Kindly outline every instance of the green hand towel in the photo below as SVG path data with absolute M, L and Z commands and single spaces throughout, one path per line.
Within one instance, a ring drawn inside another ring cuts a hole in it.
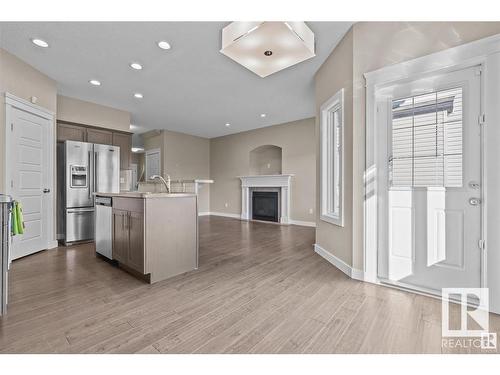
M 17 227 L 19 234 L 23 234 L 24 232 L 24 224 L 23 215 L 22 206 L 20 202 L 17 202 L 16 206 L 17 214 Z
M 16 207 L 16 203 L 15 200 L 12 204 L 11 215 L 11 231 L 12 235 L 16 235 L 19 234 L 18 228 L 17 211 Z

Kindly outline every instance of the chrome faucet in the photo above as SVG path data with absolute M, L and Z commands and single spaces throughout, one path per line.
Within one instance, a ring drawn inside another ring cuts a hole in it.
M 152 180 L 159 179 L 165 186 L 168 194 L 169 193 L 171 192 L 171 180 L 169 175 L 167 173 L 166 177 L 167 177 L 166 181 L 162 176 L 158 175 L 152 175 L 149 180 Z

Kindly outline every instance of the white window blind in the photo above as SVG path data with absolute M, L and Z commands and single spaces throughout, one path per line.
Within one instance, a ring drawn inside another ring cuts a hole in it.
M 463 153 L 462 140 L 463 136 L 462 95 L 462 87 L 394 100 L 392 102 L 392 155 L 389 161 L 391 186 L 398 187 L 462 187 L 462 167 Z

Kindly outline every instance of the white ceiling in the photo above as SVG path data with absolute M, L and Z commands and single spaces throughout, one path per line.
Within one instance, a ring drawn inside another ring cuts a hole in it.
M 132 123 L 139 126 L 140 131 L 152 129 L 167 129 L 210 138 L 314 116 L 314 94 L 313 75 L 353 23 L 347 22 L 307 22 L 316 37 L 316 57 L 265 78 L 261 78 L 220 53 L 221 43 L 221 30 L 228 22 L 92 22 L 88 23 L 70 22 L 3 22 L 0 26 L 0 46 L 32 65 L 58 82 L 58 90 L 60 94 L 126 110 L 132 113 Z M 36 47 L 31 43 L 30 38 L 38 38 L 48 41 L 49 48 Z M 158 48 L 156 42 L 160 40 L 167 40 L 173 48 L 166 51 Z M 132 70 L 128 64 L 137 61 L 145 67 L 142 71 Z M 100 87 L 91 86 L 88 79 L 98 79 L 103 83 Z M 145 97 L 140 101 L 132 96 L 137 91 Z M 261 112 L 268 115 L 264 118 L 260 117 Z

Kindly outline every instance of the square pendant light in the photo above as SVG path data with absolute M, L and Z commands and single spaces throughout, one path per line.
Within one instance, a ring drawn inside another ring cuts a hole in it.
M 237 62 L 261 77 L 264 77 L 311 58 L 315 56 L 315 49 L 314 34 L 304 22 L 233 22 L 222 30 L 222 48 L 220 52 Z

